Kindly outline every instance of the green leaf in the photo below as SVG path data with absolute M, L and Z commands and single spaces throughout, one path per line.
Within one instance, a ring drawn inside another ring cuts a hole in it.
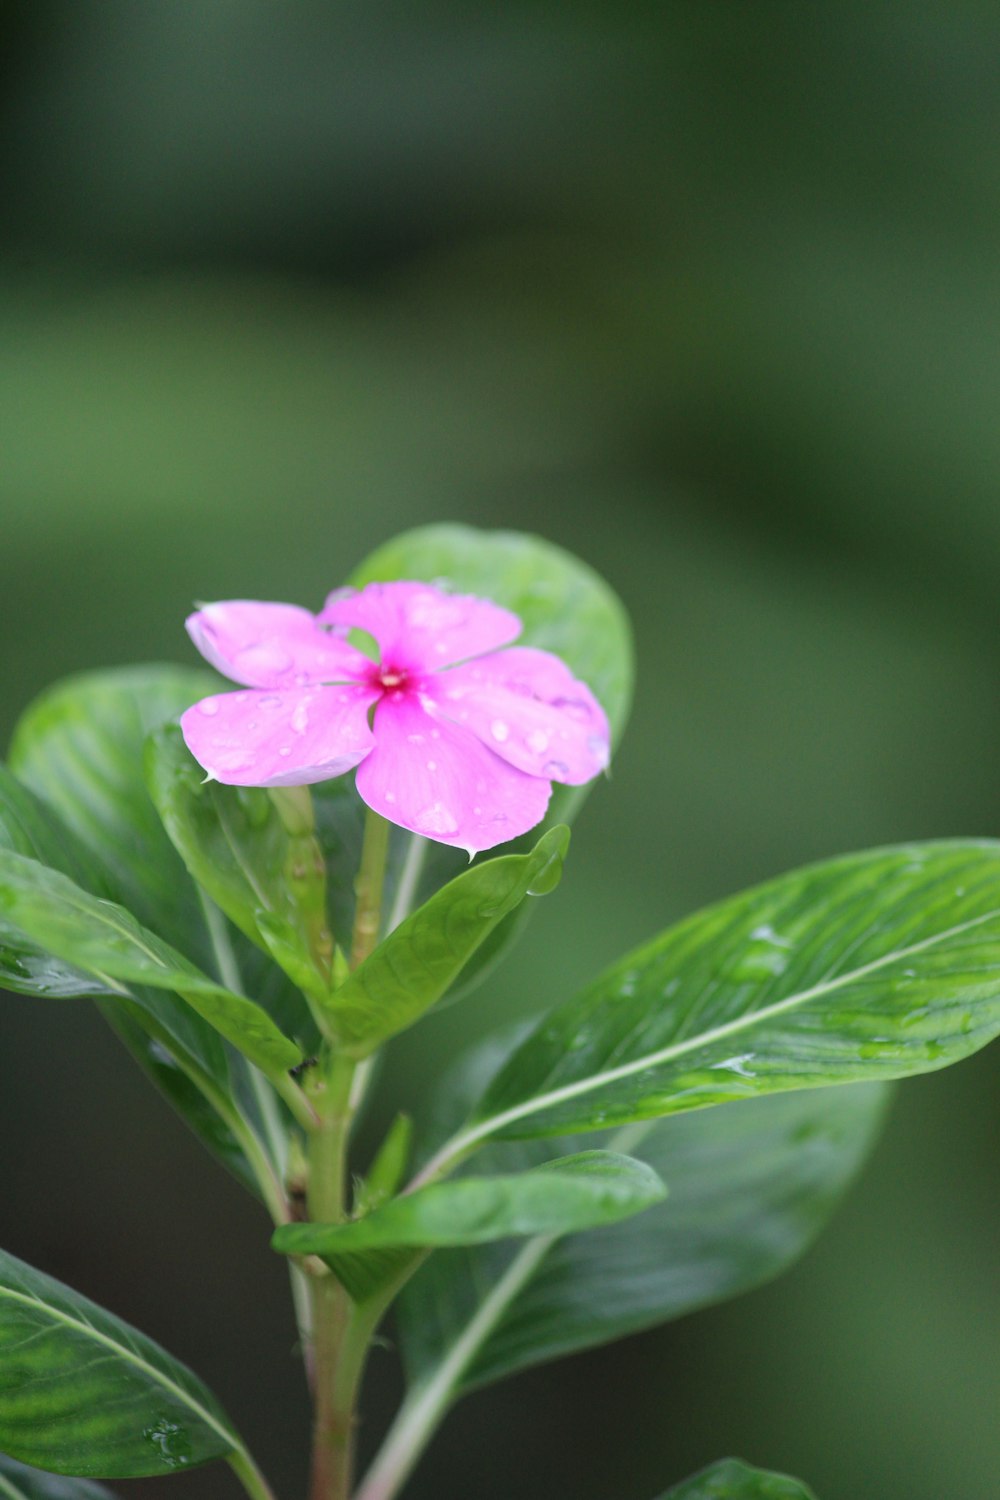
M 214 1397 L 197 1378 L 152 1341 L 94 1303 L 4 1252 L 0 1252 L 0 1448 L 18 1460 L 58 1473 L 111 1478 L 154 1475 L 246 1451 Z
M 496 1076 L 456 1149 L 490 1136 L 525 1137 L 594 1129 L 783 1090 L 907 1076 L 945 1066 L 981 1048 L 1000 1031 L 1000 843 L 956 840 L 869 851 L 800 870 L 698 913 L 624 959 L 581 994 L 545 1017 Z
M 90 875 L 83 856 L 71 834 L 30 791 L 16 780 L 6 767 L 0 764 L 0 847 L 60 868 L 81 883 Z M 25 995 L 69 998 L 110 993 L 108 986 L 41 949 L 9 922 L 0 919 L 0 986 Z
M 89 850 L 107 878 L 108 894 L 168 941 L 185 948 L 193 959 L 207 963 L 207 947 L 197 892 L 166 835 L 145 787 L 143 776 L 143 745 L 149 733 L 219 686 L 214 674 L 165 666 L 144 666 L 78 675 L 54 685 L 29 706 L 16 727 L 9 757 L 13 772 L 59 815 Z M 202 948 L 192 950 L 189 944 L 200 939 Z
M 666 1493 L 660 1500 L 815 1500 L 814 1493 L 799 1481 L 784 1475 L 754 1468 L 737 1459 L 726 1459 L 714 1464 Z
M 0 912 L 39 945 L 105 981 L 116 980 L 167 989 L 178 994 L 249 1059 L 271 1076 L 281 1075 L 303 1059 L 300 1050 L 281 1033 L 262 1008 L 213 981 L 153 933 L 142 927 L 124 907 L 94 897 L 63 875 L 22 855 L 0 850 Z
M 588 1151 L 545 1163 L 513 1175 L 490 1177 L 469 1176 L 433 1185 L 392 1200 L 362 1219 L 340 1224 L 300 1223 L 279 1226 L 272 1239 L 272 1247 L 285 1254 L 320 1256 L 340 1278 L 354 1298 L 366 1297 L 412 1258 L 396 1252 L 482 1244 L 513 1237 L 554 1236 L 614 1223 L 642 1212 L 663 1199 L 666 1191 L 655 1171 L 646 1164 L 614 1152 Z
M 360 1058 L 368 1055 L 387 1039 L 414 1022 L 446 992 L 461 970 L 498 924 L 530 894 L 545 894 L 557 885 L 569 839 L 569 829 L 559 825 L 545 833 L 530 854 L 501 856 L 475 866 L 453 880 L 398 926 L 328 1000 L 326 1009 L 335 1033 L 344 1048 Z
M 65 837 L 47 837 L 33 848 L 13 845 L 68 875 L 93 895 L 109 897 L 148 919 L 147 924 L 202 964 L 213 962 L 213 948 L 198 893 L 168 839 L 146 789 L 142 773 L 143 747 L 147 733 L 212 689 L 216 680 L 205 672 L 150 666 L 81 675 L 54 685 L 26 710 L 15 731 L 12 756 L 18 778 L 36 793 L 46 817 Z M 132 986 L 129 998 L 97 1001 L 104 1015 L 147 1074 L 201 1137 L 249 1187 L 255 1180 L 232 1128 L 237 1093 L 243 1101 L 254 1098 L 255 1084 L 242 1057 L 227 1054 L 218 1033 L 180 998 L 168 991 Z M 53 994 L 82 992 L 58 978 L 67 966 L 50 957 L 55 973 L 43 963 L 36 968 L 40 982 L 54 984 Z M 73 847 L 83 849 L 88 865 L 86 878 L 70 855 Z M 250 974 L 256 995 L 264 992 L 257 975 Z M 93 993 L 97 982 L 90 978 L 85 993 Z
M 408 1375 L 416 1389 L 433 1380 L 467 1342 L 469 1326 L 483 1324 L 485 1303 L 491 1311 L 486 1327 L 454 1378 L 456 1393 L 502 1378 L 524 1368 L 655 1326 L 750 1289 L 788 1268 L 817 1236 L 878 1137 L 890 1091 L 886 1086 L 858 1085 L 842 1089 L 788 1093 L 623 1128 L 610 1139 L 615 1147 L 647 1162 L 668 1185 L 669 1198 L 635 1218 L 597 1232 L 570 1235 L 551 1244 L 532 1240 L 519 1247 L 492 1245 L 437 1253 L 421 1268 L 399 1303 L 400 1337 Z M 532 1141 L 491 1145 L 476 1156 L 476 1170 L 505 1171 L 537 1162 L 552 1142 Z M 461 1068 L 462 1088 L 472 1092 L 488 1061 L 478 1048 Z M 559 1145 L 577 1150 L 607 1136 L 570 1137 Z
M 146 747 L 145 765 L 148 789 L 170 838 L 191 875 L 241 931 L 281 965 L 297 985 L 317 1001 L 325 1000 L 329 988 L 332 939 L 327 925 L 324 865 L 308 817 L 297 823 L 282 814 L 278 800 L 264 789 L 231 787 L 205 781 L 203 773 L 186 748 L 179 727 L 169 724 L 150 737 Z
M 85 1479 L 65 1477 L 46 1473 L 0 1454 L 0 1500 L 115 1500 L 111 1492 L 101 1485 Z
M 610 718 L 613 748 L 618 745 L 627 718 L 633 682 L 633 652 L 627 616 L 615 593 L 590 567 L 568 553 L 537 537 L 514 532 L 477 530 L 455 525 L 433 525 L 404 533 L 378 549 L 354 571 L 349 582 L 358 588 L 371 581 L 424 580 L 492 599 L 515 612 L 525 624 L 519 643 L 555 652 L 592 688 Z M 327 860 L 332 930 L 338 934 L 351 931 L 354 908 L 353 882 L 360 854 L 364 812 L 348 777 L 314 787 L 320 838 Z M 407 910 L 415 907 L 466 867 L 463 853 L 394 829 L 385 886 L 385 910 L 392 912 L 404 869 L 419 873 Z M 493 930 L 464 969 L 460 984 L 464 990 L 487 971 L 518 930 L 531 908 L 524 905 Z M 592 787 L 555 787 L 545 824 L 509 848 L 525 853 L 539 833 L 560 823 L 570 823 Z
M 427 1247 L 479 1244 L 513 1236 L 560 1234 L 615 1222 L 649 1207 L 666 1196 L 663 1184 L 650 1166 L 614 1152 L 588 1151 L 551 1161 L 519 1174 L 494 1177 L 469 1176 L 433 1185 L 391 1200 L 362 1219 L 339 1224 L 298 1223 L 280 1226 L 272 1237 L 273 1248 L 287 1254 L 314 1254 L 335 1259 L 338 1253 L 372 1248 Z
M 378 1151 L 366 1176 L 357 1185 L 355 1191 L 355 1214 L 368 1213 L 396 1192 L 403 1180 L 410 1152 L 412 1133 L 412 1119 L 404 1114 L 399 1114 L 395 1118 Z

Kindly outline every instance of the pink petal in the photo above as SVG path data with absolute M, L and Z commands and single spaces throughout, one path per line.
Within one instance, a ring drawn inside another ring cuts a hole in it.
M 470 595 L 450 595 L 424 582 L 371 583 L 355 594 L 332 594 L 318 617 L 323 622 L 366 630 L 379 644 L 383 666 L 428 671 L 494 650 L 517 638 L 523 626 L 517 616 L 492 602 Z
M 491 753 L 473 734 L 427 713 L 415 693 L 383 697 L 376 711 L 374 728 L 376 747 L 357 770 L 357 790 L 368 806 L 391 821 L 425 837 L 475 853 L 509 841 L 536 825 L 545 816 L 551 789 L 547 780 L 525 775 Z
M 281 688 L 321 682 L 364 680 L 373 664 L 344 641 L 319 627 L 316 617 L 303 608 L 281 603 L 235 600 L 211 604 L 190 616 L 185 624 L 200 653 L 226 677 L 252 687 Z
M 425 690 L 445 717 L 468 728 L 505 761 L 523 771 L 557 782 L 575 785 L 585 783 L 607 767 L 609 756 L 609 724 L 603 711 L 587 686 L 576 678 L 558 657 L 538 649 L 514 647 L 436 674 L 425 683 Z
M 207 697 L 186 711 L 179 720 L 187 746 L 211 778 L 225 784 L 245 786 L 288 786 L 308 784 L 335 777 L 353 769 L 371 751 L 374 741 L 368 722 L 368 710 L 378 696 L 378 690 L 355 685 L 319 687 L 281 692 L 239 691 Z

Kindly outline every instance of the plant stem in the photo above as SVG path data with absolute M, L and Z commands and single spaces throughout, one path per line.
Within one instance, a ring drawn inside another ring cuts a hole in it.
M 316 1384 L 310 1500 L 347 1500 L 351 1489 L 356 1399 L 372 1335 L 384 1306 L 356 1305 L 335 1276 L 322 1266 L 312 1278 L 312 1367 Z M 307 1086 L 308 1103 L 316 1115 L 308 1137 L 308 1214 L 313 1223 L 338 1223 L 346 1218 L 346 1159 L 350 1126 L 358 1101 L 358 1065 L 347 1056 L 336 1056 Z M 390 824 L 369 809 L 366 818 L 360 866 L 356 883 L 356 910 L 349 963 L 352 970 L 364 962 L 378 942 Z
M 381 902 L 390 828 L 389 822 L 369 809 L 366 816 L 360 867 L 356 882 L 356 905 L 350 964 L 352 970 L 359 966 L 369 955 L 377 944 L 381 915 Z
M 392 1500 L 412 1471 L 453 1400 L 455 1389 L 477 1352 L 523 1287 L 532 1277 L 558 1236 L 546 1235 L 529 1240 L 515 1257 L 450 1350 L 426 1381 L 414 1387 L 400 1409 L 375 1461 L 356 1492 L 354 1500 Z
M 252 1458 L 244 1448 L 231 1455 L 228 1460 L 230 1466 L 252 1500 L 274 1500 L 273 1492 Z

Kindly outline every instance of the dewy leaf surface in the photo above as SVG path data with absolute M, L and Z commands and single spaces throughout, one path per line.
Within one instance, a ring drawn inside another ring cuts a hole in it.
M 214 982 L 157 936 L 141 926 L 129 912 L 114 903 L 97 899 L 60 873 L 23 856 L 0 850 L 0 912 L 39 945 L 100 978 L 149 985 L 180 993 L 197 1012 L 253 1062 L 270 1074 L 282 1073 L 302 1060 L 300 1050 L 277 1029 L 265 1010 Z
M 634 1218 L 594 1232 L 569 1235 L 550 1244 L 492 1245 L 437 1253 L 423 1266 L 400 1300 L 399 1317 L 402 1348 L 409 1378 L 418 1387 L 433 1378 L 506 1276 L 517 1282 L 459 1376 L 458 1391 L 508 1376 L 517 1370 L 652 1327 L 747 1290 L 787 1269 L 816 1237 L 876 1140 L 885 1114 L 888 1087 L 865 1084 L 842 1089 L 788 1093 L 626 1127 L 611 1137 L 609 1143 L 647 1162 L 668 1186 L 668 1199 Z M 537 1163 L 552 1141 L 530 1141 L 489 1146 L 474 1158 L 475 1171 L 509 1171 Z M 610 1139 L 605 1134 L 560 1140 L 561 1148 L 575 1151 Z M 481 1067 L 475 1051 L 466 1065 L 473 1077 Z
M 46 1473 L 0 1454 L 0 1500 L 114 1500 L 112 1493 L 103 1485 L 81 1478 L 72 1478 Z
M 1000 844 L 989 841 L 954 841 L 874 850 L 802 869 L 698 913 L 620 962 L 579 996 L 550 1012 L 502 1068 L 459 1140 L 464 1144 L 492 1136 L 521 1137 L 594 1129 L 788 1089 L 896 1078 L 943 1067 L 981 1048 L 1000 1031 Z
M 17 1460 L 58 1473 L 113 1478 L 161 1474 L 243 1451 L 242 1443 L 213 1396 L 194 1375 L 152 1341 L 84 1297 L 4 1252 L 0 1252 L 0 1447 Z
M 485 861 L 455 878 L 405 919 L 329 999 L 327 1010 L 337 1037 L 354 1055 L 365 1056 L 391 1036 L 413 1023 L 446 992 L 478 948 L 527 895 L 547 893 L 559 882 L 570 830 L 560 825 L 548 831 L 529 854 L 501 856 Z
M 735 1459 L 727 1459 L 714 1464 L 666 1493 L 659 1500 L 815 1500 L 814 1493 L 798 1480 L 774 1472 L 761 1470 Z

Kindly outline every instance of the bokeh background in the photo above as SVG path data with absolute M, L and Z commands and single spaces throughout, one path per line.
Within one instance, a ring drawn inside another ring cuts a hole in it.
M 632 731 L 578 824 L 570 870 L 505 969 L 466 1003 L 396 1045 L 389 1074 L 416 1109 L 456 1042 L 573 989 L 602 964 L 697 904 L 806 860 L 885 840 L 1000 832 L 1000 259 L 1000 18 L 993 3 L 527 3 L 487 4 L 29 0 L 0 13 L 0 645 L 3 736 L 43 684 L 74 669 L 147 658 L 192 660 L 180 623 L 193 599 L 248 595 L 317 604 L 359 558 L 393 531 L 440 518 L 541 532 L 603 570 L 633 612 L 640 654 Z M 740 1301 L 468 1398 L 437 1439 L 410 1495 L 645 1500 L 725 1452 L 803 1475 L 824 1500 L 989 1500 L 1000 1468 L 1000 1330 L 997 1054 L 907 1085 L 869 1171 L 819 1245 L 792 1274 Z M 157 1336 L 216 1386 L 284 1497 L 302 1493 L 307 1418 L 280 1265 L 267 1249 L 264 1219 L 189 1138 L 88 1008 L 7 998 L 0 1013 L 0 1243 L 89 1293 Z M 236 1496 L 227 1472 L 118 1485 L 124 1496 Z M 363 1445 L 370 1449 L 398 1391 L 389 1349 L 374 1359 Z

